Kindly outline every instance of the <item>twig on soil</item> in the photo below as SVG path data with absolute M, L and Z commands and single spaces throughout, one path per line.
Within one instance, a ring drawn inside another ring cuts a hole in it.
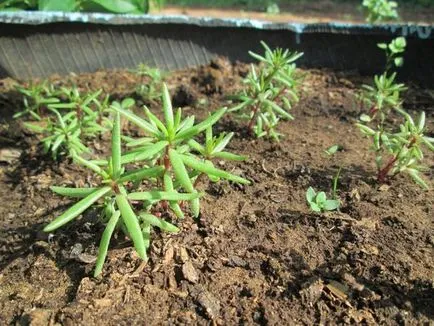
M 264 161 L 265 163 L 265 159 L 263 159 L 261 164 L 262 170 L 268 174 L 269 175 L 274 176 L 274 174 L 268 170 L 266 169 L 265 165 Z

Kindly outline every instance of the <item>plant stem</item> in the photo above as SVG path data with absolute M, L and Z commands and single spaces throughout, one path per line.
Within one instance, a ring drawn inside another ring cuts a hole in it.
M 398 156 L 395 156 L 391 158 L 384 168 L 380 169 L 377 175 L 377 181 L 380 183 L 384 183 L 387 176 L 389 172 L 392 168 L 397 159 Z
M 342 166 L 340 166 L 333 180 L 333 194 L 332 192 L 333 199 L 336 199 L 337 188 L 338 182 L 342 168 Z
M 253 110 L 251 111 L 253 111 L 253 115 L 250 121 L 249 120 L 248 129 L 251 133 L 253 131 L 253 127 L 257 117 L 259 110 L 258 111 L 259 107 L 258 104 L 256 104 Z

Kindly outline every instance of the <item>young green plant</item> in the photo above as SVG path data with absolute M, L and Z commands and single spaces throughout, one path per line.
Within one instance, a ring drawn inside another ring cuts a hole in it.
M 330 211 L 335 210 L 339 208 L 340 203 L 339 201 L 334 199 L 332 200 L 327 199 L 325 192 L 321 191 L 322 192 L 316 193 L 315 190 L 311 187 L 309 187 L 306 193 L 306 199 L 312 211 L 317 212 Z
M 132 72 L 141 77 L 141 82 L 136 88 L 136 93 L 142 97 L 145 101 L 147 100 L 152 102 L 156 99 L 161 97 L 161 85 L 164 79 L 164 75 L 159 68 L 152 68 L 145 64 L 139 64 L 136 69 L 132 71 Z
M 366 21 L 372 24 L 374 23 L 378 23 L 386 21 L 395 20 L 399 18 L 397 10 L 398 5 L 397 2 L 388 0 L 363 0 L 362 5 L 365 9 L 367 13 Z
M 25 122 L 23 126 L 34 132 L 44 135 L 44 137 L 39 141 L 42 143 L 45 153 L 51 152 L 53 159 L 57 159 L 60 155 L 72 156 L 72 153 L 81 154 L 85 152 L 89 154 L 90 150 L 81 142 L 81 129 L 78 121 L 73 112 L 62 115 L 55 109 L 49 108 L 48 110 L 54 114 L 55 120 L 50 117 L 42 124 L 30 123 Z
M 84 188 L 52 187 L 53 191 L 60 195 L 75 198 L 80 198 L 80 200 L 55 219 L 44 228 L 44 232 L 52 232 L 75 219 L 92 206 L 98 206 L 100 200 L 102 207 L 100 216 L 102 221 L 107 224 L 101 239 L 94 275 L 100 274 L 106 257 L 110 240 L 115 229 L 120 228 L 130 237 L 140 258 L 147 260 L 146 252 L 149 245 L 150 227 L 154 226 L 169 232 L 178 232 L 177 227 L 151 214 L 147 211 L 137 211 L 132 202 L 145 201 L 158 202 L 162 200 L 171 200 L 176 201 L 197 199 L 201 194 L 197 192 L 191 193 L 179 193 L 173 190 L 167 191 L 161 191 L 155 190 L 130 192 L 127 184 L 132 183 L 136 184 L 145 179 L 151 180 L 160 176 L 165 172 L 161 166 L 151 167 L 145 167 L 126 172 L 122 159 L 121 148 L 120 118 L 118 113 L 115 118 L 112 134 L 111 147 L 112 151 L 111 156 L 105 163 L 106 168 L 104 169 L 90 161 L 86 160 L 73 151 L 73 157 L 76 162 L 92 170 L 100 178 L 100 186 L 96 187 Z
M 430 151 L 434 151 L 434 138 L 425 135 L 426 128 L 425 125 L 425 112 L 422 112 L 416 124 L 413 119 L 409 114 L 405 114 L 406 123 L 399 125 L 399 132 L 392 132 L 375 130 L 362 123 L 358 123 L 357 125 L 363 134 L 371 138 L 373 143 L 372 147 L 376 153 L 377 179 L 378 183 L 384 183 L 388 178 L 392 178 L 402 172 L 408 173 L 416 183 L 426 189 L 430 188 L 420 175 L 425 169 L 422 163 L 424 157 L 423 148 L 425 147 Z M 382 158 L 385 152 L 389 156 L 386 161 Z
M 197 135 L 208 129 L 218 121 L 226 111 L 226 108 L 220 109 L 201 122 L 196 125 L 194 115 L 182 120 L 182 109 L 178 109 L 174 115 L 173 111 L 170 96 L 167 86 L 163 83 L 162 92 L 162 98 L 164 122 L 157 118 L 150 110 L 145 107 L 146 120 L 131 112 L 118 107 L 112 108 L 142 129 L 146 137 L 130 141 L 127 145 L 134 149 L 122 157 L 122 162 L 127 163 L 144 161 L 151 162 L 156 166 L 161 166 L 165 172 L 161 182 L 166 190 L 181 189 L 190 193 L 197 193 L 195 186 L 195 179 L 202 174 L 214 179 L 221 178 L 243 184 L 249 184 L 248 180 L 214 167 L 211 161 L 206 161 L 190 152 L 190 145 L 196 148 L 200 155 L 200 148 L 190 141 Z M 224 159 L 231 155 L 221 151 L 229 137 L 221 140 L 218 147 L 214 147 L 212 154 Z M 199 198 L 195 198 L 190 201 L 191 211 L 196 218 L 199 214 L 200 208 Z M 171 201 L 169 206 L 178 217 L 184 217 L 179 203 Z
M 47 108 L 48 105 L 61 102 L 59 98 L 57 98 L 57 94 L 53 86 L 46 81 L 39 83 L 31 83 L 28 88 L 21 86 L 17 86 L 16 88 L 20 93 L 24 95 L 23 103 L 25 108 L 21 111 L 14 114 L 12 118 L 20 118 L 29 115 L 34 119 L 39 121 L 42 120 L 42 116 L 43 110 Z
M 400 55 L 405 52 L 406 44 L 406 39 L 403 37 L 398 37 L 394 39 L 388 44 L 386 43 L 380 43 L 376 45 L 381 49 L 384 50 L 386 57 L 386 63 L 385 72 L 387 73 L 394 67 L 401 67 L 404 63 L 404 58 Z
M 293 116 L 289 112 L 292 108 L 293 103 L 298 101 L 297 89 L 298 87 L 298 81 L 294 74 L 296 66 L 294 62 L 304 54 L 302 53 L 292 52 L 278 48 L 271 50 L 265 42 L 260 41 L 265 50 L 264 56 L 251 52 L 248 53 L 261 63 L 258 73 L 252 64 L 251 70 L 244 82 L 246 86 L 242 94 L 232 97 L 241 102 L 230 109 L 229 112 L 240 112 L 243 116 L 247 116 L 249 120 L 248 127 L 249 131 L 254 133 L 258 137 L 267 137 L 272 139 L 278 141 L 281 134 L 276 131 L 276 128 L 280 119 L 293 120 Z

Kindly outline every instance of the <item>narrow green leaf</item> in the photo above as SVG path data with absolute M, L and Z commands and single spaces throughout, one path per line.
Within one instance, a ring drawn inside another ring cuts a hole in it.
M 73 156 L 73 160 L 82 165 L 85 166 L 93 171 L 98 174 L 102 176 L 104 177 L 102 178 L 109 178 L 108 174 L 103 170 L 95 163 L 94 162 L 83 159 L 82 157 L 76 154 L 74 155 Z M 101 163 L 105 161 L 100 161 Z
M 117 194 L 116 197 L 116 202 L 121 213 L 122 219 L 133 242 L 137 252 L 140 258 L 147 261 L 146 247 L 144 241 L 143 234 L 142 236 L 142 231 L 139 224 L 138 219 L 131 207 L 125 194 Z
M 112 156 L 113 174 L 113 178 L 116 179 L 120 177 L 122 165 L 121 167 L 121 133 L 120 128 L 121 130 L 120 121 L 120 115 L 117 111 L 115 118 L 114 124 L 112 132 Z
M 111 187 L 103 187 L 87 196 L 71 207 L 65 211 L 65 212 L 50 223 L 44 228 L 44 232 L 51 232 L 71 221 L 82 213 L 94 203 L 109 192 L 111 191 Z
M 177 180 L 187 192 L 192 193 L 197 193 L 191 181 L 182 159 L 181 155 L 171 148 L 169 151 L 169 158 L 172 165 L 175 176 Z M 196 217 L 198 217 L 200 212 L 199 199 L 195 199 L 190 201 L 193 214 Z
M 170 96 L 166 83 L 163 83 L 162 92 L 162 99 L 163 109 L 167 130 L 170 138 L 173 138 L 174 134 L 174 119 L 172 105 Z
M 239 183 L 244 184 L 250 184 L 250 181 L 238 176 L 234 175 L 222 170 L 212 167 L 207 164 L 196 159 L 190 156 L 185 155 L 181 155 L 181 158 L 184 164 L 196 170 L 204 173 L 208 175 L 211 175 L 222 178 Z
M 134 170 L 124 174 L 117 180 L 118 183 L 129 182 L 129 181 L 134 182 L 140 181 L 146 178 L 156 177 L 161 176 L 165 169 L 161 166 L 156 166 L 151 168 L 147 167 L 140 169 Z
M 268 104 L 271 108 L 283 117 L 287 119 L 292 120 L 293 119 L 292 115 L 287 112 L 275 103 L 272 101 L 266 99 L 265 101 L 264 99 L 264 103 Z
M 57 194 L 64 196 L 70 197 L 83 198 L 102 188 L 95 188 L 91 187 L 87 188 L 71 188 L 67 187 L 51 186 L 50 189 Z
M 164 185 L 164 189 L 166 192 L 173 191 L 174 191 L 174 188 L 172 178 L 169 172 L 166 171 L 163 178 Z M 170 207 L 178 218 L 184 218 L 184 214 L 182 210 L 177 201 L 169 201 L 169 205 Z
M 149 123 L 143 119 L 139 117 L 132 112 L 128 110 L 123 109 L 117 106 L 112 105 L 112 108 L 116 111 L 120 113 L 126 118 L 150 134 L 156 137 L 160 136 L 159 135 L 159 131 L 153 126 Z
M 187 139 L 203 131 L 214 124 L 224 115 L 227 110 L 227 108 L 223 108 L 218 110 L 212 115 L 200 123 L 186 130 L 184 130 L 180 132 L 176 135 L 175 139 L 179 140 L 180 139 Z
M 243 161 L 247 159 L 247 156 L 244 156 L 235 154 L 228 152 L 221 151 L 221 152 L 216 153 L 213 155 L 215 158 L 219 158 L 227 160 L 236 161 Z
M 106 258 L 110 240 L 118 222 L 120 215 L 120 211 L 115 211 L 110 218 L 108 223 L 102 235 L 99 247 L 98 252 L 94 273 L 94 277 L 97 277 L 102 271 L 103 266 Z
M 157 116 L 155 116 L 146 106 L 145 109 L 145 113 L 151 122 L 166 136 L 168 136 L 168 131 L 165 125 L 159 120 Z
M 227 145 L 235 133 L 231 132 L 226 135 L 225 136 L 216 146 L 213 151 L 213 155 L 214 154 L 223 150 Z
M 147 147 L 141 151 L 136 151 L 129 153 L 126 154 L 122 156 L 121 163 L 124 164 L 141 161 L 150 159 L 151 158 L 162 150 L 168 145 L 168 141 L 161 141 Z
M 153 138 L 147 137 L 142 137 L 144 138 L 132 139 L 128 140 L 128 141 L 126 144 L 127 147 L 134 147 L 144 145 L 146 145 L 152 142 L 153 140 Z
M 173 233 L 179 232 L 179 228 L 174 225 L 159 218 L 151 214 L 147 213 L 140 213 L 139 216 L 144 222 L 157 227 L 165 231 Z
M 180 193 L 176 191 L 167 192 L 163 191 L 149 191 L 147 192 L 134 192 L 130 193 L 127 197 L 131 200 L 154 201 L 166 200 L 173 201 L 191 200 L 199 198 L 201 194 L 197 192 L 191 193 Z

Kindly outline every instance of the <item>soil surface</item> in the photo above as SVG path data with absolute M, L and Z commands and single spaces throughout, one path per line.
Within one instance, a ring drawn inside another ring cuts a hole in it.
M 228 147 L 231 151 L 250 156 L 245 163 L 216 162 L 226 169 L 250 179 L 253 185 L 243 187 L 227 182 L 201 184 L 205 193 L 200 218 L 195 220 L 190 217 L 175 222 L 182 230 L 176 235 L 153 232 L 148 264 L 141 263 L 127 238 L 120 234 L 112 241 L 102 276 L 92 278 L 96 251 L 103 228 L 92 211 L 86 212 L 82 218 L 49 235 L 42 232 L 42 227 L 72 202 L 49 191 L 51 185 L 82 185 L 89 181 L 89 173 L 66 160 L 55 162 L 43 155 L 35 137 L 24 131 L 19 122 L 11 119 L 11 113 L 22 105 L 22 98 L 12 87 L 17 82 L 9 79 L 0 81 L 0 112 L 2 121 L 0 133 L 0 325 L 159 325 L 163 324 L 232 325 L 368 324 L 401 325 L 434 324 L 433 218 L 434 214 L 434 191 L 424 191 L 403 174 L 380 187 L 375 181 L 374 154 L 368 150 L 369 144 L 354 126 L 354 122 L 362 112 L 354 97 L 364 80 L 356 75 L 320 70 L 299 70 L 304 76 L 300 102 L 293 109 L 295 121 L 281 123 L 280 131 L 286 135 L 278 144 L 249 136 L 243 123 L 227 115 L 217 127 L 221 130 L 234 131 L 236 135 Z M 184 115 L 194 114 L 201 120 L 210 111 L 227 104 L 225 97 L 239 89 L 242 76 L 246 74 L 247 67 L 218 60 L 209 66 L 174 73 L 167 78 L 175 104 L 184 106 Z M 101 87 L 115 99 L 132 96 L 139 100 L 134 91 L 138 78 L 129 72 L 120 71 L 51 78 L 57 84 L 77 84 L 83 89 L 97 89 Z M 332 178 L 341 165 L 343 170 L 338 192 L 342 202 L 341 211 L 318 214 L 310 212 L 305 199 L 307 187 L 329 192 Z M 405 106 L 411 113 L 422 109 L 426 111 L 431 138 L 433 134 L 434 92 L 410 85 L 405 97 Z M 92 144 L 97 154 L 106 153 L 108 136 Z M 426 159 L 429 170 L 424 177 L 433 186 L 433 155 L 428 155 Z M 327 158 L 323 151 L 335 143 L 343 147 L 333 158 Z M 155 113 L 160 111 L 159 103 L 147 103 Z M 125 133 L 132 129 L 125 123 Z
M 289 4 L 285 6 L 280 6 L 280 14 L 269 14 L 265 12 L 251 11 L 240 8 L 219 8 L 168 6 L 156 14 L 171 15 L 184 15 L 196 17 L 232 18 L 253 19 L 277 22 L 323 23 L 332 22 L 341 22 L 366 23 L 366 16 L 361 6 L 349 3 L 342 3 L 330 1 L 312 1 Z M 427 24 L 434 24 L 434 6 L 426 7 L 410 5 L 411 4 L 399 4 L 398 12 L 400 17 L 396 22 L 409 22 Z

